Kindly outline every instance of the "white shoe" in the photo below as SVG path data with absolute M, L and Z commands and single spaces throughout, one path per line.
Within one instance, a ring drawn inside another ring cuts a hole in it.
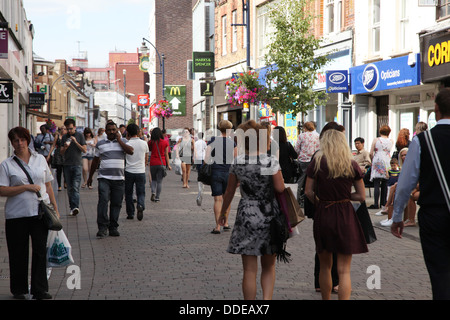
M 381 210 L 377 212 L 376 211 L 375 216 L 382 216 L 388 213 L 382 210 Z
M 385 227 L 389 227 L 391 226 L 393 222 L 392 219 L 388 219 L 385 223 L 384 221 L 380 222 L 381 225 Z
M 75 216 L 79 213 L 79 209 L 77 208 L 73 208 L 75 209 L 71 210 L 70 214 L 71 216 Z

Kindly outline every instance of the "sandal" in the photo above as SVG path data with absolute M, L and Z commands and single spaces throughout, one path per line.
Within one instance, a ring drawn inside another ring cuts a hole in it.
M 408 221 L 407 219 L 404 223 L 404 227 L 416 226 L 415 222 L 413 222 L 408 219 Z
M 213 234 L 220 234 L 220 231 L 215 229 L 214 229 L 210 232 Z

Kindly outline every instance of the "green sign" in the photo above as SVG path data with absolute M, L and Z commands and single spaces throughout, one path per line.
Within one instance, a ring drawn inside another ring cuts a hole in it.
M 214 60 L 214 52 L 193 52 L 193 72 L 196 73 L 205 73 L 214 72 Z
M 169 103 L 173 111 L 173 116 L 185 116 L 186 114 L 186 86 L 182 85 L 166 85 L 165 88 L 165 97 L 166 99 Z

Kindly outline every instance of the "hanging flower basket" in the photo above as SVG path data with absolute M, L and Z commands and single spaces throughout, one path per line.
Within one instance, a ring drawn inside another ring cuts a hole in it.
M 49 128 L 49 130 L 52 134 L 56 132 L 57 127 L 54 121 L 50 120 L 47 120 L 46 123 Z
M 168 101 L 166 100 L 160 100 L 153 110 L 153 115 L 158 118 L 169 118 L 173 115 L 173 111 L 170 106 Z
M 260 84 L 258 80 L 258 73 L 251 71 L 239 73 L 237 78 L 234 78 L 226 82 L 225 97 L 228 103 L 234 106 L 237 105 L 243 105 L 244 103 L 253 104 L 257 104 L 261 102 L 265 102 L 265 94 L 266 90 L 265 86 Z

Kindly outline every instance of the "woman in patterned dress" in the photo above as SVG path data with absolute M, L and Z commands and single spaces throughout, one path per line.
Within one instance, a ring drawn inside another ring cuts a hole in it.
M 270 230 L 271 220 L 280 212 L 274 192 L 282 192 L 284 188 L 284 183 L 277 157 L 266 153 L 269 148 L 258 148 L 260 139 L 266 139 L 269 145 L 270 138 L 260 124 L 251 119 L 238 127 L 245 132 L 245 154 L 239 154 L 230 169 L 229 178 L 218 223 L 224 226 L 227 216 L 227 210 L 233 199 L 237 186 L 240 186 L 241 199 L 238 206 L 235 222 L 227 251 L 232 254 L 241 254 L 243 265 L 243 275 L 242 286 L 244 299 L 251 300 L 256 299 L 256 282 L 259 256 L 261 261 L 261 283 L 264 301 L 272 299 L 275 277 L 276 250 L 271 243 Z M 252 141 L 247 132 L 256 133 L 255 139 Z M 238 137 L 238 149 L 240 146 L 240 141 Z
M 391 131 L 390 126 L 384 125 L 379 130 L 380 136 L 373 141 L 371 148 L 370 155 L 372 159 L 371 177 L 370 180 L 374 182 L 374 204 L 369 207 L 369 209 L 379 209 L 378 203 L 383 207 L 385 207 L 387 200 L 387 182 L 389 178 L 388 170 L 390 166 L 391 154 L 391 150 L 394 144 L 392 140 L 388 138 Z

